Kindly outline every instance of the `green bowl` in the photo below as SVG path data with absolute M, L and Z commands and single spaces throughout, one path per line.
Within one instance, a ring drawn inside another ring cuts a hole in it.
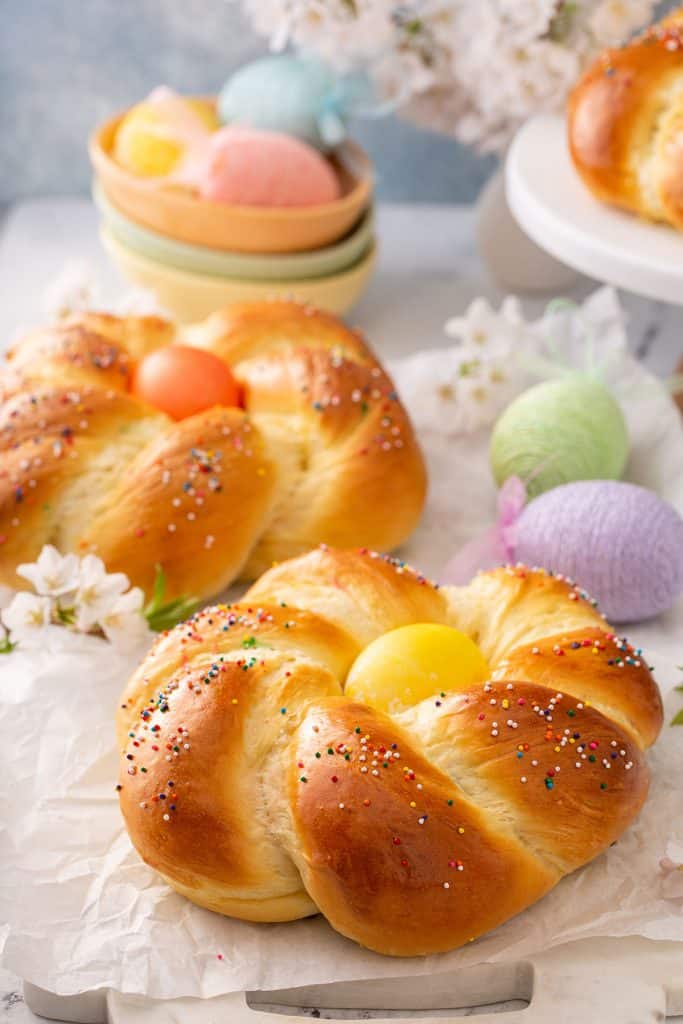
M 94 201 L 99 210 L 105 227 L 111 235 L 130 250 L 141 256 L 176 269 L 198 274 L 255 281 L 289 281 L 321 278 L 340 273 L 351 267 L 366 255 L 373 243 L 373 214 L 370 208 L 349 234 L 333 245 L 310 251 L 288 254 L 244 254 L 193 245 L 171 239 L 138 224 L 124 216 L 105 194 L 100 184 L 94 180 L 92 190 Z

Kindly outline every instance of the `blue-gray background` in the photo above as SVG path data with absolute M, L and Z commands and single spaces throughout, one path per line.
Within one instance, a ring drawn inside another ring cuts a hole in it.
M 90 178 L 84 140 L 94 123 L 141 98 L 155 86 L 163 82 L 183 92 L 215 93 L 231 70 L 267 49 L 266 41 L 252 33 L 236 2 L 229 0 L 0 0 L 0 203 L 29 195 L 85 192 Z M 396 118 L 355 124 L 353 132 L 370 151 L 378 167 L 380 195 L 388 199 L 449 201 L 473 199 L 493 164 L 466 151 L 449 139 L 419 130 Z
M 101 119 L 143 97 L 153 87 L 163 82 L 183 92 L 216 92 L 231 70 L 265 50 L 266 42 L 252 33 L 234 0 L 0 0 L 0 204 L 30 195 L 86 192 L 90 178 L 85 146 L 88 131 Z M 472 200 L 494 165 L 494 160 L 480 158 L 451 140 L 419 129 L 394 118 L 354 125 L 354 133 L 369 150 L 378 168 L 380 198 L 395 200 L 451 202 Z

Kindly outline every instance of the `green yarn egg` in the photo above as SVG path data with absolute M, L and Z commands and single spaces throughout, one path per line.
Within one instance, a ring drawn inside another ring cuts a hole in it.
M 622 474 L 628 455 L 628 433 L 622 412 L 612 395 L 596 380 L 578 373 L 538 384 L 522 394 L 505 410 L 496 423 L 491 438 L 490 455 L 492 471 L 498 486 L 515 474 L 527 483 L 527 493 L 532 497 L 565 483 L 590 479 L 618 479 Z

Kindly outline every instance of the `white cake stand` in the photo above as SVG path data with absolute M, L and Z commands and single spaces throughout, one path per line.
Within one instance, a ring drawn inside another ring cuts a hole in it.
M 531 120 L 519 131 L 510 148 L 506 165 L 506 194 L 510 209 L 524 232 L 537 244 L 558 260 L 595 279 L 653 299 L 683 306 L 683 234 L 665 225 L 651 223 L 597 201 L 586 188 L 573 167 L 566 140 L 566 122 L 560 116 L 541 116 Z

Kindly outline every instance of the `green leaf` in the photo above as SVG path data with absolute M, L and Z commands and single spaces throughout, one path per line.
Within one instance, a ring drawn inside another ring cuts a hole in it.
M 566 40 L 570 33 L 572 28 L 572 24 L 578 8 L 577 0 L 562 0 L 558 7 L 547 32 L 547 36 L 554 42 L 561 43 Z
M 156 632 L 162 632 L 172 628 L 180 622 L 190 617 L 196 610 L 199 604 L 198 599 L 184 595 L 161 606 L 151 615 L 146 616 L 151 629 Z
M 674 686 L 674 690 L 678 692 L 683 692 L 683 684 L 681 684 L 675 687 Z
M 194 613 L 198 605 L 198 599 L 187 595 L 183 595 L 164 603 L 164 598 L 166 587 L 166 577 L 161 565 L 157 564 L 152 598 L 144 608 L 144 614 L 151 629 L 156 632 L 162 632 L 171 628 Z
M 64 608 L 60 606 L 57 606 L 57 616 L 60 623 L 66 625 L 73 625 L 75 621 L 75 608 Z
M 674 717 L 671 721 L 670 725 L 673 726 L 683 725 L 683 709 L 681 709 Z
M 5 636 L 0 639 L 0 654 L 8 654 L 12 652 L 17 646 L 17 644 L 10 641 L 9 637 Z
M 152 615 L 161 607 L 166 587 L 166 577 L 161 564 L 157 563 L 155 566 L 155 580 L 153 588 L 153 594 L 144 611 L 146 616 Z
M 461 363 L 458 370 L 459 375 L 464 378 L 469 378 L 478 370 L 481 364 L 477 358 L 472 360 L 466 361 Z

